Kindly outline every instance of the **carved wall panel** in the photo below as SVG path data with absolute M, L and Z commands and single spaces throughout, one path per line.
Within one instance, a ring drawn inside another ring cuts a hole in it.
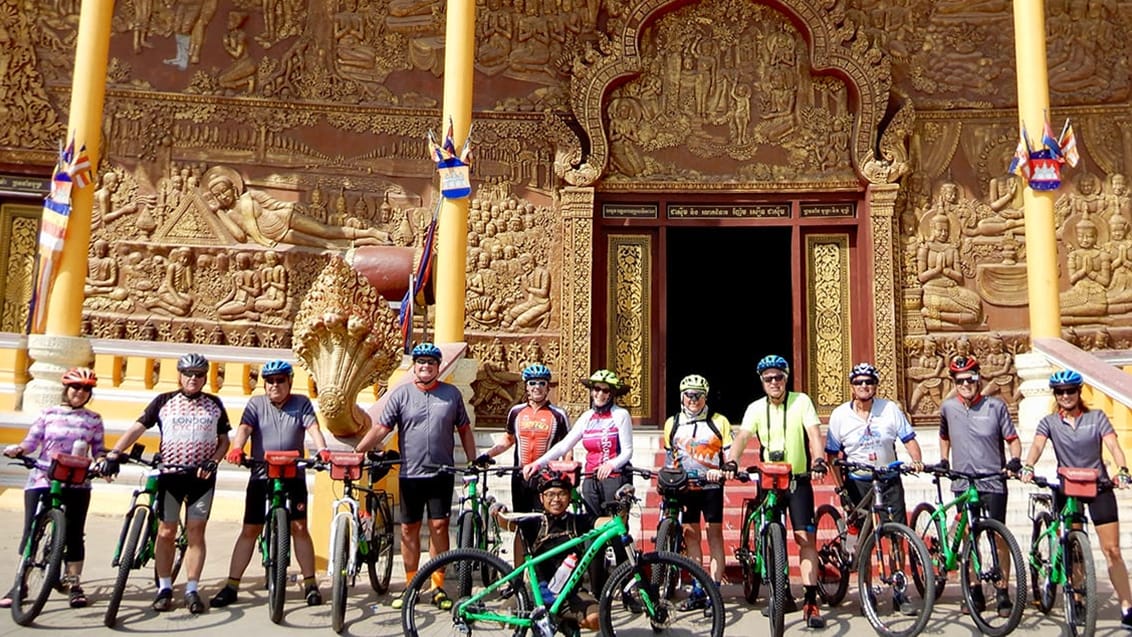
M 608 350 L 605 362 L 599 359 L 594 362 L 595 368 L 605 367 L 614 371 L 632 390 L 617 401 L 635 417 L 652 412 L 654 408 L 650 382 L 651 372 L 655 363 L 651 358 L 653 341 L 652 324 L 653 307 L 651 295 L 652 283 L 652 238 L 647 236 L 609 234 L 607 252 L 609 260 L 607 271 L 608 304 L 607 315 L 611 330 L 608 339 Z
M 30 302 L 33 290 L 39 223 L 42 209 L 38 207 L 12 204 L 0 206 L 0 290 L 4 290 L 0 302 L 0 331 L 20 333 L 26 329 Z
M 850 274 L 849 267 L 849 237 L 845 234 L 812 234 L 806 236 L 804 244 L 806 259 L 806 312 L 809 317 L 807 333 L 809 393 L 820 412 L 827 413 L 849 398 L 844 375 L 853 364 L 851 346 L 851 313 L 849 305 Z

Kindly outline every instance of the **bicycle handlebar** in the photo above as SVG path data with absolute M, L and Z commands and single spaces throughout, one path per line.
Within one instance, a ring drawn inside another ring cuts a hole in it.
M 1034 475 L 1031 482 L 1037 486 L 1055 491 L 1059 491 L 1061 487 L 1060 481 L 1052 480 L 1042 476 Z M 1105 491 L 1114 489 L 1116 486 L 1112 480 L 1098 477 L 1096 481 L 1098 491 Z
M 994 472 L 979 473 L 965 472 L 937 464 L 925 464 L 923 470 L 929 473 L 936 477 L 945 477 L 952 480 L 957 479 L 976 480 L 997 477 L 1009 477 L 1005 469 Z
M 887 465 L 879 466 L 842 459 L 837 459 L 832 463 L 850 473 L 870 473 L 876 479 L 890 478 L 898 475 L 918 473 L 913 465 L 906 464 L 901 461 L 895 461 Z

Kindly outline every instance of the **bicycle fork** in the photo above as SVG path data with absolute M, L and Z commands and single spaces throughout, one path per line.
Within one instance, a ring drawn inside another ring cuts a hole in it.
M 343 572 L 351 574 L 356 572 L 356 558 L 358 549 L 357 508 L 357 501 L 347 500 L 339 500 L 334 503 L 333 509 L 339 511 L 335 515 L 332 523 L 329 544 L 328 572 L 334 573 Z M 349 543 L 347 554 L 347 563 L 343 565 L 335 562 L 338 558 L 334 551 L 339 533 L 348 533 Z M 347 507 L 348 511 L 338 510 L 342 507 Z

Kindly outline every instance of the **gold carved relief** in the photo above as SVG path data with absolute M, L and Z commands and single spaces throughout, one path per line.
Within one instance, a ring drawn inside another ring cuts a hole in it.
M 0 274 L 0 290 L 4 291 L 0 310 L 0 330 L 11 333 L 23 333 L 27 327 L 29 304 L 31 299 L 37 252 L 39 220 L 42 213 L 42 207 L 9 204 L 0 207 L 0 263 L 2 267 Z
M 576 381 L 589 377 L 592 356 L 591 329 L 593 310 L 592 281 L 594 276 L 593 241 L 594 192 L 592 188 L 565 187 L 560 193 L 559 204 L 564 226 L 562 252 L 563 265 L 561 302 L 563 306 L 562 312 L 561 340 L 562 344 L 561 375 L 568 381 L 560 386 L 560 394 L 565 405 L 574 414 L 589 407 L 588 392 Z
M 849 299 L 850 279 L 848 256 L 849 237 L 844 234 L 812 234 L 805 237 L 805 250 L 807 285 L 806 311 L 809 318 L 807 335 L 809 392 L 819 410 L 825 413 L 848 399 L 844 374 L 852 365 L 849 336 L 851 332 Z
M 902 348 L 900 336 L 901 317 L 897 312 L 901 300 L 896 293 L 899 288 L 897 274 L 896 250 L 898 233 L 895 222 L 895 204 L 898 188 L 896 184 L 877 184 L 869 188 L 869 229 L 872 239 L 872 279 L 874 355 L 873 364 L 880 369 L 893 371 L 881 376 L 878 391 L 884 396 L 899 396 L 897 389 L 903 385 L 903 368 L 900 355 Z
M 607 249 L 610 264 L 607 281 L 609 296 L 608 320 L 611 330 L 608 340 L 609 355 L 607 361 L 595 361 L 594 367 L 612 368 L 632 389 L 620 402 L 634 417 L 651 413 L 652 406 L 650 382 L 652 368 L 651 295 L 652 272 L 651 237 L 610 234 Z

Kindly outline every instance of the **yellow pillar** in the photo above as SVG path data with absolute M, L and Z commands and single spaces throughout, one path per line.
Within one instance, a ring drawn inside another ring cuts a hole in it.
M 1024 191 L 1025 236 L 1027 259 L 1027 277 L 1029 292 L 1029 319 L 1032 338 L 1060 338 L 1061 332 L 1054 211 L 1055 191 L 1036 191 L 1027 186 Z M 1029 137 L 1040 141 L 1045 122 L 1049 116 L 1048 78 L 1043 0 L 1013 0 L 1019 117 Z
M 437 257 L 437 282 L 435 340 L 441 343 L 464 342 L 465 285 L 468 198 L 454 200 L 444 199 L 439 214 Z M 452 119 L 454 140 L 457 149 L 461 148 L 469 132 L 471 121 L 475 25 L 475 0 L 450 0 L 447 2 L 442 123 L 442 130 L 447 130 L 448 117 Z
M 45 406 L 58 403 L 61 389 L 58 378 L 68 367 L 89 363 L 92 357 L 90 343 L 80 337 L 88 248 L 90 241 L 94 183 L 84 188 L 73 188 L 70 214 L 63 251 L 55 268 L 56 276 L 47 298 L 38 301 L 45 304 L 46 318 L 44 334 L 29 336 L 29 353 L 36 362 L 30 367 L 34 378 L 25 392 L 24 411 L 37 411 Z M 101 155 L 101 134 L 109 44 L 114 6 L 113 0 L 83 0 L 75 51 L 67 140 L 75 139 L 76 151 L 84 144 L 92 166 L 97 166 Z

